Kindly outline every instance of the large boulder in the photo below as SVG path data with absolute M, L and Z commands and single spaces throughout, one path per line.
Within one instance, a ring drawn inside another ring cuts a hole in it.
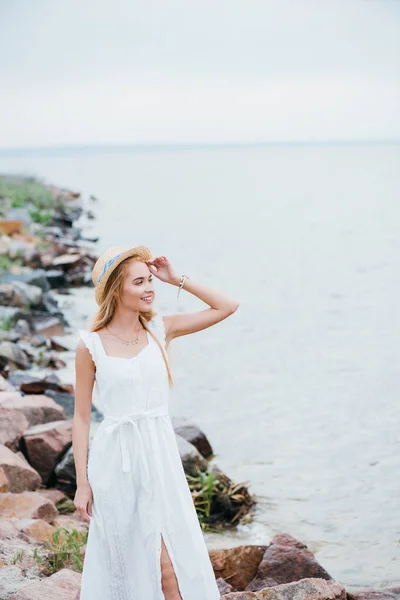
M 230 593 L 222 596 L 220 600 L 317 600 L 346 600 L 346 591 L 343 585 L 334 581 L 327 581 L 323 579 L 315 578 L 307 578 L 291 583 L 278 585 L 274 587 L 269 587 L 258 592 L 242 591 Z
M 63 407 L 67 418 L 70 417 L 74 417 L 75 399 L 74 393 L 62 392 L 49 389 L 45 391 L 45 395 L 50 397 L 58 404 Z M 103 413 L 97 409 L 92 402 L 91 409 L 91 423 L 98 423 L 102 421 L 104 417 Z
M 317 578 L 329 580 L 333 579 L 316 560 L 313 553 L 308 549 L 306 545 L 287 534 L 276 534 L 265 551 L 254 578 L 245 589 L 249 591 L 255 591 L 285 583 L 297 581 L 307 578 Z
M 30 426 L 46 423 L 53 421 L 66 419 L 64 408 L 56 403 L 53 399 L 46 395 L 42 394 L 30 394 L 22 395 L 17 392 L 0 392 L 0 406 L 7 409 L 18 409 L 26 418 Z
M 400 586 L 390 588 L 372 589 L 364 589 L 353 593 L 347 592 L 347 600 L 400 600 Z
M 11 306 L 21 308 L 25 306 L 37 306 L 41 305 L 43 292 L 40 287 L 20 281 L 15 281 L 12 283 L 6 283 L 0 284 L 0 304 L 4 306 Z
M 57 465 L 54 470 L 55 475 L 60 479 L 71 482 L 75 485 L 76 483 L 76 474 L 74 457 L 72 445 L 65 453 L 60 461 Z M 88 447 L 90 451 L 92 441 L 95 434 L 100 424 L 99 422 L 91 422 L 89 433 Z
M 72 420 L 60 420 L 34 426 L 25 431 L 23 438 L 26 448 L 27 456 L 30 463 L 40 474 L 44 482 L 47 483 L 57 463 L 62 456 L 72 443 Z
M 253 580 L 257 573 L 258 568 L 263 558 L 267 546 L 249 545 L 226 549 L 210 550 L 209 554 L 216 578 L 221 578 L 229 582 L 234 590 L 245 590 L 249 583 Z
M 9 597 L 9 600 L 77 600 L 80 589 L 81 581 L 81 573 L 72 570 L 64 568 L 47 578 L 30 583 Z
M 4 445 L 14 451 L 17 451 L 21 437 L 27 428 L 29 427 L 29 423 L 23 412 L 15 409 L 5 408 L 0 405 L 0 444 Z
M 2 467 L 0 465 L 0 493 L 2 493 L 10 491 L 9 486 L 9 482 L 6 473 Z
M 30 491 L 26 491 L 21 493 L 8 493 L 0 494 L 0 517 L 10 517 L 42 519 L 50 523 L 57 517 L 58 511 L 52 502 L 42 495 L 36 492 Z
M 12 386 L 10 382 L 1 375 L 0 376 L 0 390 L 1 392 L 6 391 L 15 391 L 13 386 Z
M 46 521 L 42 519 L 28 518 L 21 519 L 15 518 L 11 518 L 10 521 L 14 524 L 17 529 L 29 537 L 33 542 L 43 544 L 47 543 L 51 545 L 52 536 L 56 529 L 56 525 L 51 525 Z
M 210 443 L 204 433 L 196 424 L 188 422 L 185 418 L 179 417 L 173 417 L 172 420 L 174 431 L 193 445 L 194 445 L 203 457 L 207 458 L 214 454 Z
M 19 348 L 17 344 L 13 342 L 4 340 L 0 342 L 0 360 L 3 365 L 9 365 L 14 369 L 18 368 L 21 369 L 28 369 L 30 365 L 29 360 L 25 352 Z
M 22 453 L 16 454 L 4 445 L 0 445 L 0 467 L 7 480 L 7 491 L 15 493 L 19 493 L 28 490 L 32 491 L 38 489 L 42 482 L 41 476 L 39 474 L 26 460 Z
M 21 390 L 23 392 L 27 394 L 43 394 L 47 390 L 52 390 L 60 392 L 65 392 L 69 391 L 68 386 L 63 384 L 59 378 L 55 373 L 51 373 L 51 374 L 42 378 L 22 371 L 14 371 L 9 378 L 10 383 Z
M 12 518 L 0 518 L 0 599 L 8 599 L 11 594 L 17 591 L 28 583 L 39 578 L 39 571 L 37 570 L 32 557 L 32 549 L 31 542 L 28 536 L 17 528 Z M 15 563 L 16 556 L 20 559 Z
M 189 443 L 184 438 L 177 434 L 175 434 L 179 452 L 181 458 L 185 473 L 192 476 L 197 476 L 199 472 L 207 470 L 207 463 L 196 447 Z

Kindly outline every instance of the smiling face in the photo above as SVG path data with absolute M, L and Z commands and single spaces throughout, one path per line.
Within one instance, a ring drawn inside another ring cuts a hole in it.
M 150 310 L 154 300 L 153 276 L 148 267 L 143 261 L 131 260 L 125 265 L 125 275 L 122 287 L 120 301 L 124 307 L 134 311 L 146 311 Z

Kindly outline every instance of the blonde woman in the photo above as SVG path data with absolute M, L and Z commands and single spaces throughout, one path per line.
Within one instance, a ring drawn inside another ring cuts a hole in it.
M 185 276 L 178 276 L 166 256 L 153 257 L 145 246 L 128 249 L 112 246 L 98 258 L 92 273 L 98 310 L 90 331 L 79 330 L 81 338 L 76 349 L 76 381 L 73 426 L 73 449 L 76 469 L 77 487 L 74 503 L 82 518 L 90 523 L 79 600 L 219 600 L 220 596 L 206 546 L 181 461 L 168 409 L 170 389 L 173 384 L 168 358 L 167 348 L 172 339 L 199 331 L 216 324 L 234 313 L 239 306 L 236 301 Z M 206 309 L 191 313 L 159 316 L 153 309 L 155 297 L 153 282 L 155 276 L 164 283 L 183 288 L 209 305 Z M 95 387 L 104 416 L 89 446 L 92 393 Z

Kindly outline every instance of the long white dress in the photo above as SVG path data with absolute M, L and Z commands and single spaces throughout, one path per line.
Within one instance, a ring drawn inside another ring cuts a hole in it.
M 80 600 L 164 600 L 161 581 L 161 534 L 168 551 L 183 600 L 220 600 L 220 595 L 179 453 L 169 411 L 169 388 L 166 366 L 159 347 L 151 335 L 146 333 L 148 345 L 133 358 L 120 358 L 107 355 L 98 333 L 80 329 L 79 333 L 89 350 L 96 365 L 95 388 L 104 417 L 94 435 L 89 450 L 87 469 L 88 478 L 93 494 L 92 517 L 90 523 L 82 576 Z M 165 349 L 165 330 L 162 315 L 156 315 L 147 323 Z

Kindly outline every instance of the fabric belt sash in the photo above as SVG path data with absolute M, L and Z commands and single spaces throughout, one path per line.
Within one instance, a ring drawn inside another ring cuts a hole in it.
M 128 432 L 123 429 L 129 426 L 136 440 L 132 446 L 137 452 L 139 460 L 139 467 L 142 471 L 143 481 L 145 485 L 150 479 L 150 474 L 146 458 L 146 454 L 143 439 L 136 421 L 141 419 L 167 415 L 169 414 L 168 405 L 162 405 L 144 411 L 140 411 L 120 416 L 104 416 L 105 430 L 111 433 L 115 431 L 119 431 L 119 436 L 122 461 L 122 471 L 127 472 L 131 471 L 130 454 L 128 444 L 130 441 Z

